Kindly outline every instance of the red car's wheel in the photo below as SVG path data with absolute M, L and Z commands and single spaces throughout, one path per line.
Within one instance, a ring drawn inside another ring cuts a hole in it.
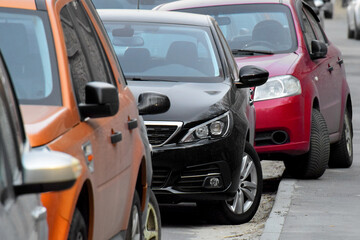
M 342 134 L 340 141 L 332 145 L 331 146 L 330 158 L 329 163 L 329 167 L 334 168 L 347 168 L 351 166 L 353 161 L 353 134 L 351 117 L 349 115 L 348 111 L 345 111 L 344 120 L 344 124 Z
M 327 128 L 326 123 L 322 115 L 317 109 L 313 109 L 312 116 L 311 134 L 310 141 L 310 148 L 309 152 L 305 154 L 290 160 L 284 161 L 286 168 L 287 172 L 292 176 L 297 178 L 308 179 L 316 179 L 322 176 L 326 169 L 328 165 L 329 158 L 330 152 L 330 143 L 329 136 Z

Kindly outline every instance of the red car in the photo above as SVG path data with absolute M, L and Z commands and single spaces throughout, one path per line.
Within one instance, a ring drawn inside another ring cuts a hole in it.
M 285 0 L 281 1 L 269 0 L 200 0 L 198 1 L 179 1 L 158 6 L 156 10 L 173 10 L 211 15 L 216 19 L 227 40 L 239 67 L 250 64 L 261 66 L 270 72 L 269 79 L 266 84 L 256 88 L 253 95 L 256 109 L 256 134 L 255 139 L 256 149 L 262 159 L 277 159 L 284 160 L 287 170 L 293 177 L 318 179 L 323 174 L 327 167 L 350 167 L 353 159 L 353 153 L 352 106 L 350 92 L 346 79 L 341 51 L 329 41 L 319 23 L 319 19 L 310 6 L 299 0 Z

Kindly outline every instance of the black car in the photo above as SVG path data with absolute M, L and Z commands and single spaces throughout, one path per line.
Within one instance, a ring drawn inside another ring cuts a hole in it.
M 262 190 L 262 175 L 260 161 L 253 147 L 255 114 L 251 99 L 249 87 L 262 84 L 267 80 L 268 72 L 254 66 L 245 66 L 239 72 L 230 50 L 216 22 L 212 17 L 185 13 L 126 10 L 98 10 L 119 60 L 129 85 L 135 96 L 139 96 L 142 92 L 156 92 L 169 96 L 171 108 L 163 114 L 144 116 L 148 136 L 153 148 L 153 179 L 152 186 L 159 202 L 196 202 L 206 209 L 211 206 L 212 211 L 206 211 L 222 222 L 235 224 L 249 221 L 255 213 L 258 207 Z

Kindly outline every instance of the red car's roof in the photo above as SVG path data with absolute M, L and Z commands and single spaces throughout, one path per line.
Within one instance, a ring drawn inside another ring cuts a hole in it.
M 176 1 L 168 3 L 156 7 L 153 9 L 160 10 L 169 10 L 182 9 L 200 7 L 226 5 L 246 4 L 271 3 L 277 4 L 282 3 L 288 5 L 295 0 L 195 0 L 182 0 L 180 1 Z

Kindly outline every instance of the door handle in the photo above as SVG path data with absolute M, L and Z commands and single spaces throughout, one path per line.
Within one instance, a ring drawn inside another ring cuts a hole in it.
M 47 214 L 47 209 L 45 207 L 41 206 L 36 206 L 31 213 L 32 216 L 35 221 L 37 221 L 46 220 Z
M 130 130 L 134 129 L 138 127 L 138 122 L 136 118 L 134 119 L 130 119 L 128 122 L 128 126 L 129 130 Z
M 331 73 L 334 69 L 332 66 L 328 65 L 328 71 Z
M 343 59 L 339 59 L 338 57 L 337 65 L 338 63 L 340 67 L 343 63 L 344 62 Z
M 111 143 L 114 144 L 121 141 L 122 139 L 122 133 L 120 132 L 115 132 L 111 134 Z

